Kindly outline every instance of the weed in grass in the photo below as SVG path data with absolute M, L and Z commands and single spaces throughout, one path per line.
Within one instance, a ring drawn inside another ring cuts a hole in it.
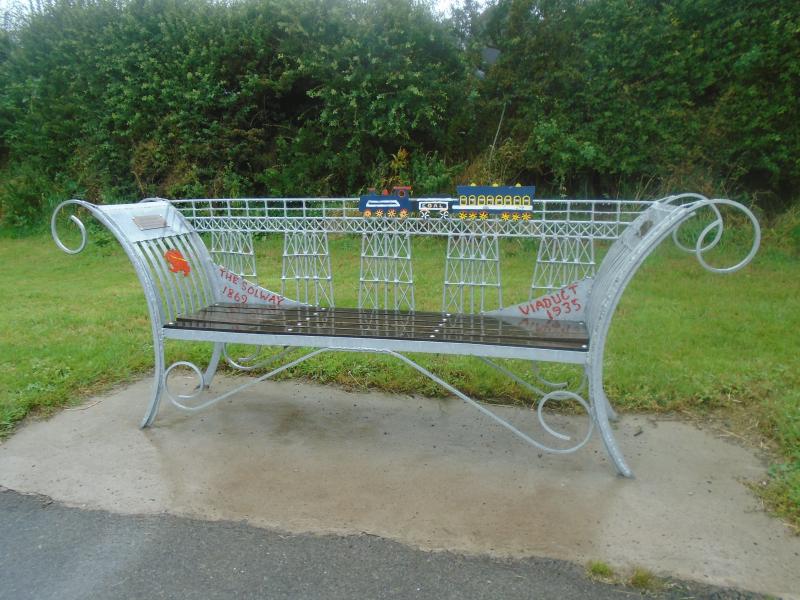
M 751 489 L 762 498 L 766 507 L 786 519 L 796 534 L 800 535 L 800 454 L 791 459 L 772 465 L 769 470 L 769 478 L 760 482 L 751 484 Z
M 629 585 L 642 591 L 652 592 L 656 592 L 660 590 L 664 587 L 664 582 L 648 570 L 642 567 L 636 567 L 628 580 Z
M 587 564 L 586 570 L 588 574 L 591 578 L 607 582 L 613 581 L 615 577 L 615 574 L 612 568 L 606 563 L 602 561 L 592 561 Z

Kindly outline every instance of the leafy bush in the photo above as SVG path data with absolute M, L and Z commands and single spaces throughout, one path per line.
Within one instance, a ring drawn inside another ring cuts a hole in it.
M 731 0 L 683 0 L 668 3 L 622 0 L 579 2 L 575 0 L 501 0 L 484 15 L 483 41 L 502 50 L 498 64 L 488 72 L 481 111 L 484 128 L 496 121 L 501 104 L 508 103 L 507 130 L 524 145 L 523 163 L 527 177 L 557 188 L 562 182 L 568 193 L 616 194 L 646 182 L 651 193 L 674 191 L 675 172 L 681 173 L 679 183 L 692 189 L 707 188 L 709 193 L 748 194 L 767 210 L 781 209 L 796 198 L 800 177 L 800 124 L 794 116 L 800 111 L 800 14 L 787 2 Z
M 796 198 L 800 178 L 800 124 L 800 15 L 788 2 L 710 0 L 655 3 L 642 0 L 494 0 L 482 13 L 473 0 L 465 0 L 450 22 L 438 19 L 424 0 L 241 0 L 234 3 L 199 0 L 42 0 L 21 11 L 0 30 L 0 198 L 5 225 L 33 224 L 43 218 L 44 197 L 61 193 L 66 181 L 90 200 L 134 199 L 142 196 L 265 195 L 346 195 L 400 174 L 420 193 L 449 192 L 458 180 L 535 183 L 543 193 L 574 195 L 654 194 L 688 188 L 712 194 L 746 196 L 766 210 L 782 209 Z M 484 45 L 502 50 L 495 66 L 482 65 L 485 79 L 473 76 Z M 409 152 L 404 171 L 391 169 L 391 159 L 402 150 Z M 490 148 L 502 116 L 496 148 Z

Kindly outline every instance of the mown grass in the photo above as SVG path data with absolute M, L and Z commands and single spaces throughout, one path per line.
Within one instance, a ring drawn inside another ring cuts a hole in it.
M 800 261 L 776 245 L 766 245 L 749 268 L 730 276 L 712 275 L 702 270 L 693 258 L 667 244 L 642 267 L 625 294 L 612 327 L 606 358 L 606 380 L 611 399 L 621 410 L 680 411 L 701 415 L 720 410 L 747 416 L 779 451 L 767 485 L 756 486 L 770 505 L 797 525 L 800 520 Z M 49 237 L 0 238 L 0 291 L 4 300 L 0 323 L 0 436 L 31 411 L 45 412 L 152 370 L 153 355 L 145 304 L 132 268 L 116 244 L 100 234 L 79 257 L 68 256 L 57 250 Z M 443 393 L 433 383 L 388 357 L 360 354 L 328 353 L 297 366 L 290 375 L 356 389 L 377 388 L 391 392 L 435 396 Z M 426 355 L 417 357 L 420 362 L 473 396 L 499 403 L 530 402 L 529 393 L 474 359 Z M 417 308 L 437 310 L 441 307 L 444 240 L 423 237 L 413 242 Z M 503 301 L 508 304 L 527 298 L 535 245 L 510 239 L 503 244 Z M 360 240 L 345 236 L 331 239 L 336 305 L 356 305 Z M 269 236 L 258 242 L 258 260 L 261 285 L 279 290 L 281 237 Z M 210 355 L 207 346 L 175 343 L 168 346 L 169 358 L 202 362 Z M 580 374 L 565 366 L 552 366 L 543 373 L 550 379 L 576 379 Z M 527 378 L 522 364 L 510 365 Z

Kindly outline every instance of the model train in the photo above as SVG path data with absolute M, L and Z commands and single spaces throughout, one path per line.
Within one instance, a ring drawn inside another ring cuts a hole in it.
M 429 218 L 434 215 L 464 219 L 486 219 L 493 217 L 505 220 L 528 220 L 532 217 L 535 186 L 517 186 L 489 186 L 467 185 L 457 186 L 457 198 L 441 197 L 411 198 L 411 188 L 407 186 L 394 186 L 391 191 L 385 190 L 379 195 L 374 189 L 370 189 L 367 195 L 360 196 L 359 209 L 364 217 L 404 218 L 416 214 L 423 218 Z

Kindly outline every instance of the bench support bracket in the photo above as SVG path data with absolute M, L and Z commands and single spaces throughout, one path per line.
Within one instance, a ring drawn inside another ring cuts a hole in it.
M 589 419 L 586 434 L 569 447 L 554 447 L 543 444 L 507 421 L 496 413 L 403 354 L 392 350 L 371 348 L 343 348 L 329 347 L 315 349 L 233 389 L 196 405 L 190 405 L 185 402 L 197 397 L 203 390 L 208 388 L 215 369 L 223 353 L 223 344 L 216 343 L 211 363 L 204 374 L 194 363 L 179 360 L 163 370 L 163 374 L 157 374 L 156 397 L 150 406 L 141 426 L 145 427 L 151 424 L 158 409 L 158 398 L 163 392 L 175 407 L 188 412 L 197 412 L 213 405 L 322 353 L 329 351 L 365 352 L 389 355 L 408 365 L 500 425 L 531 446 L 548 453 L 565 454 L 577 451 L 589 441 L 597 421 L 597 415 L 590 403 L 577 393 L 564 390 L 555 390 L 547 393 L 526 382 L 507 369 L 487 359 L 481 359 L 541 397 L 536 410 L 537 418 L 542 428 L 550 435 L 563 442 L 571 442 L 573 438 L 552 428 L 547 422 L 543 411 L 547 402 L 569 400 L 577 402 L 586 412 Z M 199 383 L 191 393 L 177 395 L 170 390 L 168 380 L 173 370 L 181 366 L 186 367 L 193 371 Z M 286 353 L 286 349 L 274 359 L 282 358 Z M 624 469 L 617 465 L 619 472 L 625 474 Z

